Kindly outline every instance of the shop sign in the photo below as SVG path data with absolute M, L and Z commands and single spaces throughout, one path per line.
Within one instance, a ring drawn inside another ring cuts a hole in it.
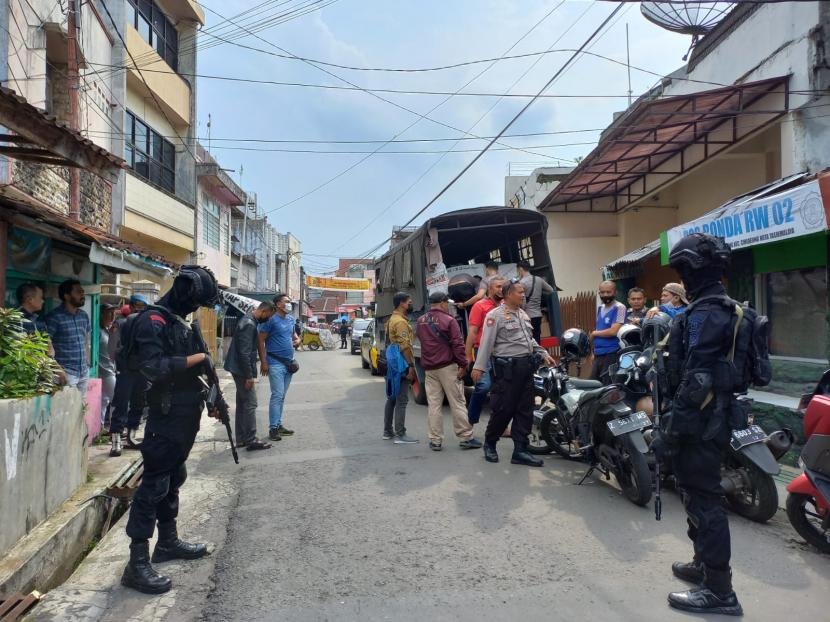
M 807 183 L 776 194 L 755 199 L 751 197 L 730 203 L 718 210 L 667 231 L 663 241 L 669 252 L 684 236 L 700 232 L 722 237 L 733 249 L 747 247 L 806 235 L 826 230 L 828 219 L 818 180 L 814 180 Z
M 306 278 L 306 285 L 311 289 L 318 289 L 332 291 L 341 291 L 345 292 L 362 291 L 367 291 L 372 289 L 370 279 L 338 277 L 330 277 L 314 276 L 308 275 Z

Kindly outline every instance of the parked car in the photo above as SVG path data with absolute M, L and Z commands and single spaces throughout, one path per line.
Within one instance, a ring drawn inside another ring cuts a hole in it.
M 372 375 L 385 375 L 386 372 L 385 365 L 382 355 L 376 345 L 377 338 L 375 334 L 376 321 L 372 319 L 365 329 L 360 340 L 360 347 L 362 367 L 365 369 L 370 369 Z
M 361 350 L 361 338 L 364 332 L 372 321 L 368 319 L 355 319 L 352 324 L 351 341 L 351 354 L 359 354 Z

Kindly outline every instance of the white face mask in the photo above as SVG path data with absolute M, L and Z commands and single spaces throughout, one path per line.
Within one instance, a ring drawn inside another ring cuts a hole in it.
M 293 307 L 292 303 L 285 303 L 284 310 L 286 313 L 290 313 L 292 311 Z

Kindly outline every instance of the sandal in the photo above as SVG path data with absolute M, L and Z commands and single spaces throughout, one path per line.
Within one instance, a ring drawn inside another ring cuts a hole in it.
M 258 440 L 254 440 L 247 445 L 247 450 L 249 451 L 269 449 L 273 446 L 271 443 Z

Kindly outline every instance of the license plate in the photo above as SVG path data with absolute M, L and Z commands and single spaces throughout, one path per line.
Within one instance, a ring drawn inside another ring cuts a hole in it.
M 608 421 L 607 426 L 614 436 L 617 436 L 645 428 L 651 425 L 651 421 L 645 412 L 641 411 L 628 416 Z
M 735 430 L 732 432 L 731 445 L 733 449 L 737 451 L 743 447 L 756 443 L 766 441 L 767 435 L 761 427 L 757 425 L 752 425 L 743 430 Z

